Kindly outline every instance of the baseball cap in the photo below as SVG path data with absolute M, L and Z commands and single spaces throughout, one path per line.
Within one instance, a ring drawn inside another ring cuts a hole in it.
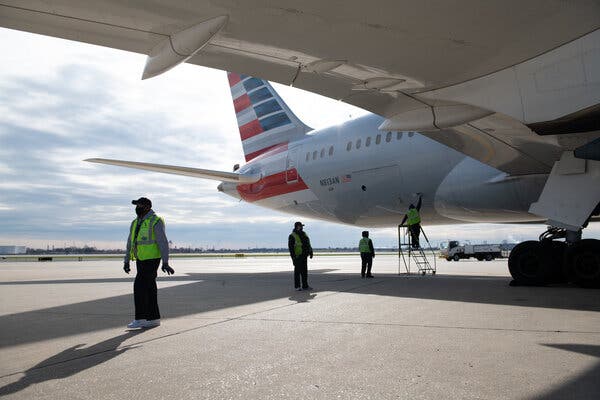
M 302 226 L 306 226 L 299 221 L 297 221 L 296 223 L 295 221 L 294 227 L 299 226 L 299 225 Z
M 152 207 L 152 203 L 149 199 L 144 197 L 140 197 L 140 198 L 136 200 L 132 200 L 132 204 L 136 205 L 140 205 L 147 206 L 151 208 Z

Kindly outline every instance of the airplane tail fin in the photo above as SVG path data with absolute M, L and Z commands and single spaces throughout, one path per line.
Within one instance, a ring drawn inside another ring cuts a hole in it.
M 277 146 L 282 145 L 301 138 L 312 129 L 299 120 L 267 81 L 245 75 L 228 72 L 228 78 L 240 133 L 245 158 L 247 162 Z

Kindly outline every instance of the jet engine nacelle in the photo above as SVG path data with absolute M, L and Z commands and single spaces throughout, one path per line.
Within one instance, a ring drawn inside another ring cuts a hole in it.
M 465 158 L 447 175 L 438 188 L 435 195 L 434 206 L 437 212 L 445 217 L 461 221 L 478 223 L 485 222 L 496 222 L 500 220 L 507 222 L 531 222 L 532 217 L 522 213 L 522 209 L 527 209 L 531 203 L 537 200 L 547 179 L 547 175 L 510 176 L 495 169 L 470 158 Z M 514 220 L 507 220 L 506 216 L 509 211 L 514 211 L 515 215 Z

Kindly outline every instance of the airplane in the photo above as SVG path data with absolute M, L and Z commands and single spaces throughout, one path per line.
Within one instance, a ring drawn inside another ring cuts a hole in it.
M 93 161 L 218 180 L 220 191 L 262 206 L 364 227 L 396 225 L 419 193 L 423 198 L 422 215 L 427 224 L 476 222 L 545 223 L 549 226 L 538 241 L 523 241 L 512 250 L 508 265 L 515 283 L 536 285 L 568 280 L 584 286 L 600 287 L 600 240 L 582 239 L 582 230 L 600 214 L 600 3 L 583 1 L 465 1 L 460 4 L 437 1 L 416 4 L 406 1 L 365 3 L 353 0 L 342 3 L 309 1 L 297 2 L 171 1 L 167 3 L 80 1 L 24 2 L 9 0 L 0 5 L 0 26 L 148 54 L 141 79 L 155 77 L 184 62 L 240 72 L 228 74 L 247 164 L 230 172 L 113 160 Z M 298 87 L 358 106 L 374 114 L 314 132 L 296 117 L 264 79 Z

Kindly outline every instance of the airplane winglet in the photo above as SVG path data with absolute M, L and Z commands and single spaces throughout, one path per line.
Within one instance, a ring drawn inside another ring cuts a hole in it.
M 213 170 L 176 166 L 148 163 L 117 160 L 97 158 L 84 159 L 84 161 L 89 162 L 111 165 L 157 172 L 188 176 L 192 177 L 244 184 L 253 183 L 261 179 L 260 174 L 247 174 L 232 172 L 217 171 Z

